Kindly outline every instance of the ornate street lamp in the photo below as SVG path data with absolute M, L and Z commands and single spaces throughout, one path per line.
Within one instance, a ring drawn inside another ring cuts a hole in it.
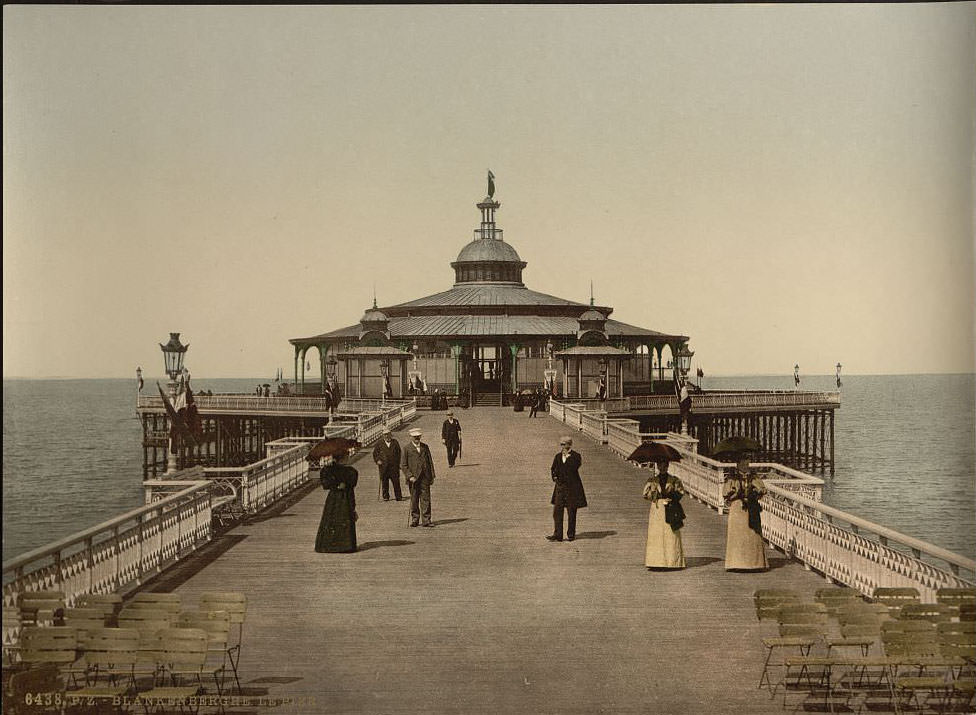
M 336 379 L 337 369 L 338 362 L 334 355 L 335 354 L 330 354 L 328 359 L 326 360 L 326 364 L 327 376 L 330 381 L 334 381 Z
M 677 362 L 677 366 L 679 370 L 683 382 L 687 379 L 687 375 L 690 369 L 691 360 L 695 353 L 689 350 L 687 344 L 682 344 L 674 356 Z
M 165 345 L 159 344 L 164 356 L 165 371 L 170 378 L 174 382 L 181 373 L 183 368 L 184 356 L 189 346 L 181 344 L 179 337 L 181 333 L 175 332 L 171 332 L 169 342 Z
M 795 387 L 798 387 L 800 382 L 799 372 L 799 368 L 798 364 L 794 364 L 794 379 Z
M 177 379 L 182 373 L 185 354 L 189 346 L 181 343 L 179 337 L 181 333 L 171 332 L 169 341 L 166 345 L 160 344 L 160 348 L 163 353 L 165 370 L 170 379 L 168 384 L 169 396 L 171 402 L 176 399 Z M 175 426 L 171 425 L 171 432 L 168 452 L 166 473 L 176 472 L 177 468 L 176 445 L 176 433 Z
M 841 378 L 841 373 L 842 365 L 838 362 L 836 366 L 836 385 L 839 389 L 842 385 Z

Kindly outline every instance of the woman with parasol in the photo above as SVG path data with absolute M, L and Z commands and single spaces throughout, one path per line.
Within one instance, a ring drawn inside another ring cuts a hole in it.
M 341 438 L 327 439 L 314 447 L 310 453 L 310 458 L 321 458 L 325 465 L 320 472 L 320 479 L 323 489 L 330 490 L 325 503 L 315 543 L 315 551 L 321 553 L 340 553 L 355 552 L 357 548 L 356 523 L 357 515 L 354 489 L 358 481 L 358 471 L 345 463 L 358 446 L 357 442 Z
M 668 445 L 653 442 L 640 445 L 627 459 L 641 463 L 656 462 L 657 474 L 648 478 L 643 490 L 643 498 L 651 502 L 649 514 L 645 555 L 645 566 L 649 569 L 678 569 L 686 567 L 680 531 L 686 517 L 680 501 L 685 491 L 680 479 L 668 473 L 669 462 L 681 460 L 681 454 Z
M 752 439 L 743 437 L 733 437 L 718 443 L 713 454 L 734 458 L 737 463 L 734 471 L 726 475 L 723 491 L 724 499 L 729 508 L 725 565 L 725 570 L 768 570 L 768 565 L 761 529 L 760 500 L 766 489 L 761 479 L 750 470 L 749 454 L 761 450 L 759 443 Z

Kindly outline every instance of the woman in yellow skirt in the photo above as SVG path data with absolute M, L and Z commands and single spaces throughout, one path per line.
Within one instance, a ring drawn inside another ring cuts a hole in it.
M 680 479 L 668 473 L 669 461 L 662 459 L 657 462 L 657 474 L 648 479 L 643 490 L 643 497 L 651 502 L 649 514 L 645 559 L 645 564 L 648 569 L 662 568 L 671 569 L 678 569 L 686 567 L 680 532 L 685 516 L 680 501 L 685 491 Z
M 765 547 L 761 532 L 760 506 L 759 500 L 766 490 L 762 480 L 749 469 L 749 459 L 745 454 L 739 454 L 735 471 L 727 477 L 723 489 L 724 500 L 729 509 L 727 525 L 727 544 L 725 562 L 725 570 L 768 570 L 768 563 L 765 553 Z

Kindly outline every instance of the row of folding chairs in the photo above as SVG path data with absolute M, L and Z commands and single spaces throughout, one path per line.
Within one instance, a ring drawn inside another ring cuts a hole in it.
M 222 693 L 229 665 L 239 694 L 241 690 L 238 670 L 247 605 L 246 595 L 235 592 L 211 592 L 202 594 L 196 609 L 184 610 L 180 594 L 140 592 L 124 605 L 118 594 L 80 596 L 73 607 L 65 608 L 63 593 L 54 591 L 24 593 L 19 600 L 19 637 L 5 645 L 11 663 L 16 662 L 17 673 L 10 679 L 8 690 L 27 687 L 42 674 L 49 676 L 55 666 L 67 699 L 110 699 L 135 688 L 137 676 L 149 676 L 150 690 L 139 692 L 140 696 L 159 698 L 188 697 L 189 690 L 203 688 L 203 676 L 213 677 L 218 694 Z M 184 684 L 187 677 L 196 677 L 196 685 Z M 19 702 L 15 692 L 10 702 Z
M 784 688 L 784 707 L 788 689 L 822 693 L 827 707 L 832 707 L 832 696 L 837 695 L 837 672 L 884 693 L 897 710 L 900 704 L 920 705 L 919 692 L 939 699 L 942 705 L 959 700 L 972 700 L 973 657 L 976 653 L 976 621 L 967 619 L 967 608 L 976 598 L 974 589 L 942 589 L 935 604 L 921 604 L 915 589 L 878 589 L 869 602 L 853 589 L 837 587 L 818 590 L 809 601 L 793 590 L 758 590 L 754 596 L 757 619 L 776 622 L 777 634 L 762 638 L 765 656 L 758 687 L 768 687 L 773 698 L 779 686 Z M 783 677 L 774 684 L 769 675 L 773 668 L 782 669 Z M 777 651 L 785 656 L 777 662 L 772 659 Z M 878 676 L 873 680 L 866 677 L 871 670 Z M 862 687 L 862 696 L 870 691 Z M 848 700 L 852 691 L 843 694 Z

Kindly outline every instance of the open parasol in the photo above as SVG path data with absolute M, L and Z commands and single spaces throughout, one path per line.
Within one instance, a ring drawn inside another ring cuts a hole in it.
M 725 439 L 716 444 L 712 451 L 712 455 L 727 454 L 736 454 L 744 452 L 757 452 L 762 451 L 762 446 L 758 441 L 752 438 L 743 436 L 734 436 Z
M 681 454 L 671 446 L 658 442 L 645 442 L 638 446 L 627 458 L 627 460 L 639 463 L 644 463 L 655 462 L 660 460 L 677 461 L 681 461 Z
M 326 439 L 313 446 L 309 452 L 308 459 L 314 459 L 343 456 L 347 454 L 351 450 L 362 446 L 358 441 L 339 437 Z

